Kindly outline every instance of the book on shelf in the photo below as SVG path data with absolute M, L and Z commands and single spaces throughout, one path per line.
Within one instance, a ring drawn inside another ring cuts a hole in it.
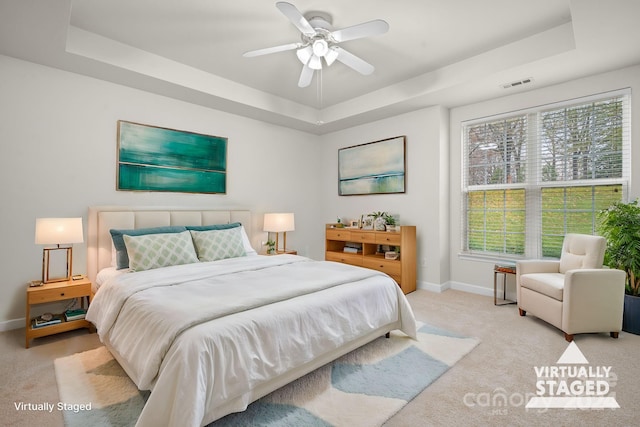
M 48 326 L 58 324 L 62 322 L 62 320 L 61 316 L 57 315 L 56 314 L 53 318 L 46 320 L 41 317 L 34 318 L 32 322 L 32 328 L 39 328 Z
M 343 252 L 348 253 L 358 253 L 362 251 L 359 249 L 358 248 L 345 246 L 343 249 Z
M 84 309 L 77 309 L 73 310 L 67 310 L 64 314 L 66 322 L 67 321 L 77 320 L 84 319 L 86 315 L 86 310 Z

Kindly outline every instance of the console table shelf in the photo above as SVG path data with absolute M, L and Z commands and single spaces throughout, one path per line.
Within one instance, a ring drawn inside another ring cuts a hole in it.
M 378 231 L 353 228 L 335 228 L 328 224 L 326 225 L 325 260 L 340 262 L 372 269 L 384 272 L 390 276 L 398 283 L 405 294 L 414 291 L 416 287 L 416 226 L 401 226 L 398 231 Z M 399 259 L 385 259 L 385 255 L 377 250 L 382 246 L 387 246 L 398 249 L 400 255 Z M 345 247 L 359 247 L 358 253 L 345 252 Z

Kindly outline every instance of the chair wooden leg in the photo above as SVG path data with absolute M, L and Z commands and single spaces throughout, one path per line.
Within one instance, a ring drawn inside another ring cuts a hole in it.
M 565 337 L 565 340 L 568 342 L 572 342 L 573 340 L 573 335 L 571 334 L 564 333 Z
M 613 338 L 617 339 L 619 335 L 619 332 L 610 332 L 610 336 Z
M 519 315 L 522 316 L 526 316 L 526 311 L 520 308 L 518 309 L 519 311 Z

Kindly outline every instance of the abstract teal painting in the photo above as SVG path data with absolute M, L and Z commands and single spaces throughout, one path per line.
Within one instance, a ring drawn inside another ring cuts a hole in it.
M 126 121 L 118 121 L 118 149 L 117 190 L 178 192 L 197 193 L 226 193 L 226 164 L 227 138 L 134 123 Z
M 405 193 L 405 136 L 400 136 L 388 139 L 339 149 L 338 153 L 339 175 L 339 195 L 354 195 L 400 193 Z

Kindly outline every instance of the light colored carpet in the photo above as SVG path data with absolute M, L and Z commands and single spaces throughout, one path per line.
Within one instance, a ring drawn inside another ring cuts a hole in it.
M 519 317 L 515 305 L 495 307 L 491 297 L 450 290 L 440 293 L 419 290 L 407 296 L 418 319 L 465 336 L 477 337 L 482 341 L 475 349 L 416 397 L 385 423 L 384 427 L 429 426 L 593 426 L 635 426 L 640 416 L 640 406 L 638 402 L 640 370 L 640 336 L 622 332 L 617 340 L 605 334 L 579 334 L 574 340 L 591 365 L 610 365 L 619 378 L 614 390 L 620 410 L 550 410 L 544 413 L 528 410 L 519 401 L 503 407 L 490 404 L 465 405 L 464 399 L 466 395 L 490 396 L 496 391 L 515 397 L 536 392 L 534 367 L 555 364 L 568 346 L 559 330 L 532 316 Z M 62 412 L 17 411 L 14 404 L 21 402 L 60 402 L 52 361 L 58 358 L 100 347 L 97 335 L 78 330 L 33 340 L 31 348 L 24 349 L 24 328 L 0 333 L 0 419 L 5 426 L 28 427 L 37 426 L 62 427 L 64 423 Z
M 426 324 L 419 324 L 417 342 L 398 332 L 393 332 L 389 339 L 382 337 L 305 376 L 250 405 L 245 412 L 230 415 L 211 424 L 210 427 L 242 426 L 280 426 L 284 427 L 315 426 L 380 426 L 475 347 L 478 343 L 477 339 L 464 337 Z M 61 403 L 65 405 L 63 413 L 67 427 L 133 425 L 145 402 L 145 393 L 140 393 L 104 347 L 54 360 Z

